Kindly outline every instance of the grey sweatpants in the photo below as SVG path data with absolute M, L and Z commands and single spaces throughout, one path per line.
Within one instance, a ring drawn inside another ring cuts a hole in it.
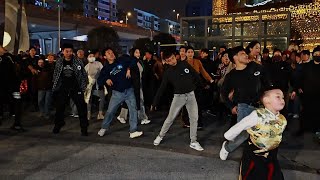
M 160 137 L 164 137 L 166 133 L 167 133 L 173 122 L 183 106 L 186 106 L 188 112 L 190 124 L 190 136 L 191 142 L 193 142 L 197 140 L 197 136 L 198 116 L 198 107 L 194 92 L 194 91 L 184 94 L 174 94 L 174 97 L 170 107 L 169 113 L 163 125 L 159 134 Z

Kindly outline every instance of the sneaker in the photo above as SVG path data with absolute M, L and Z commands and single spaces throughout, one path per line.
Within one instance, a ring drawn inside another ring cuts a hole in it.
M 101 137 L 103 137 L 105 134 L 107 130 L 102 128 L 98 131 L 98 135 Z
M 186 124 L 185 125 L 184 123 L 183 128 L 190 128 L 190 125 Z
M 132 133 L 130 133 L 130 138 L 134 138 L 139 137 L 144 133 L 141 131 L 136 131 Z
M 299 117 L 299 115 L 298 114 L 294 114 L 293 117 L 294 119 L 298 119 Z
M 39 118 L 43 118 L 44 116 L 44 114 L 40 112 L 37 114 L 38 119 Z
M 200 144 L 196 141 L 191 143 L 190 144 L 190 148 L 194 149 L 198 151 L 203 151 L 204 150 Z
M 227 142 L 228 141 L 224 141 L 222 145 L 222 147 L 219 154 L 220 155 L 220 159 L 222 160 L 226 160 L 228 156 L 229 152 L 225 149 L 225 145 Z
M 65 122 L 64 122 L 60 125 L 55 125 L 52 131 L 54 134 L 58 134 L 63 126 L 65 125 Z
M 81 130 L 81 136 L 88 136 L 88 132 L 86 128 L 82 129 Z
M 103 120 L 104 119 L 104 115 L 102 114 L 98 114 L 97 117 L 98 120 Z
M 22 126 L 16 125 L 14 125 L 9 128 L 18 132 L 25 132 L 26 131 Z
M 153 144 L 156 146 L 158 146 L 162 140 L 163 138 L 158 135 L 154 141 Z
M 147 124 L 149 124 L 151 121 L 147 119 L 143 119 L 141 122 L 142 125 Z
M 203 126 L 198 126 L 197 128 L 198 130 L 202 130 L 203 128 Z
M 120 117 L 119 115 L 117 118 L 120 122 L 120 123 L 125 124 L 126 123 L 125 119 Z
M 73 117 L 75 116 L 75 114 L 71 114 L 68 116 Z
M 77 118 L 79 118 L 79 116 L 80 115 L 76 114 L 72 117 Z

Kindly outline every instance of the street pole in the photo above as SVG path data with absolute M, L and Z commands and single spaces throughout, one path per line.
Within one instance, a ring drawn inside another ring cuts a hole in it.
M 60 7 L 60 3 L 59 1 L 58 8 L 58 49 L 60 52 L 61 37 L 61 14 Z

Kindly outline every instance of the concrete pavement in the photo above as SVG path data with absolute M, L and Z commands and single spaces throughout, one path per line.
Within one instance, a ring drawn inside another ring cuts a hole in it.
M 24 123 L 28 131 L 23 133 L 19 133 L 9 130 L 10 121 L 5 121 L 0 128 L 0 179 L 227 179 L 237 179 L 238 174 L 239 160 L 242 153 L 241 149 L 231 154 L 228 161 L 222 161 L 217 157 L 223 140 L 222 135 L 229 125 L 218 126 L 214 117 L 208 117 L 207 122 L 207 127 L 198 133 L 199 140 L 205 149 L 202 153 L 189 148 L 189 130 L 181 128 L 181 123 L 176 121 L 161 144 L 157 148 L 151 143 L 159 131 L 166 114 L 162 112 L 156 112 L 150 115 L 151 125 L 139 126 L 145 133 L 143 137 L 135 139 L 129 139 L 128 124 L 124 125 L 115 120 L 110 130 L 105 137 L 98 137 L 96 134 L 102 121 L 94 120 L 90 121 L 89 137 L 81 137 L 78 119 L 67 117 L 66 122 L 67 124 L 57 136 L 50 133 L 53 126 L 52 121 L 37 118 L 35 113 L 27 113 L 24 117 Z M 320 169 L 320 157 L 319 144 L 313 142 L 310 134 L 296 139 L 290 135 L 288 130 L 279 151 L 279 159 L 286 179 L 320 179 L 316 171 Z M 293 125 L 289 129 L 294 129 Z

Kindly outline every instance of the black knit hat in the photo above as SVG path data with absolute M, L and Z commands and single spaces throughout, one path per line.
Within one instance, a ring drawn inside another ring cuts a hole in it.
M 281 90 L 280 86 L 276 84 L 270 82 L 270 83 L 267 84 L 262 87 L 260 93 L 260 97 L 262 98 L 264 96 L 267 91 L 275 90 L 276 89 L 280 89 Z

